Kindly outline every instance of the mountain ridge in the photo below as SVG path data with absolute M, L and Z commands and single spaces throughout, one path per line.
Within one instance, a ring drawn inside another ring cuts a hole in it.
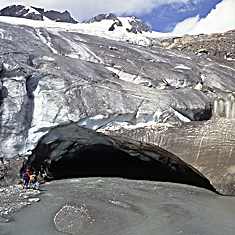
M 45 11 L 43 8 L 39 8 L 32 6 L 16 5 L 12 5 L 4 8 L 0 10 L 0 16 L 4 16 L 24 18 L 34 20 L 44 21 L 45 20 L 51 20 L 56 22 L 60 22 L 73 23 L 75 24 L 79 22 L 71 17 L 70 13 L 66 10 L 62 13 L 58 11 L 52 10 Z M 96 23 L 101 21 L 106 20 L 110 21 L 110 24 L 107 31 L 114 31 L 118 27 L 122 27 L 124 26 L 121 21 L 124 17 L 118 17 L 111 13 L 106 14 L 100 14 L 85 22 L 87 24 Z M 136 33 L 134 34 L 145 32 L 152 32 L 152 31 L 145 22 L 138 18 L 134 16 L 125 18 L 128 18 L 125 30 L 128 32 Z
M 50 20 L 52 20 L 58 22 L 77 23 L 77 21 L 72 18 L 70 14 L 67 10 L 61 13 L 62 12 L 52 10 L 46 11 L 42 8 L 32 7 L 34 6 L 14 5 L 10 5 L 12 6 L 8 6 L 0 10 L 0 16 L 6 16 L 24 18 L 34 20 L 45 20 L 45 17 Z
M 139 18 L 134 16 L 130 17 L 118 17 L 112 13 L 108 13 L 110 14 L 100 14 L 85 22 L 85 23 L 89 24 L 91 23 L 100 22 L 103 20 L 108 20 L 113 21 L 113 22 L 109 28 L 108 30 L 110 31 L 114 31 L 116 27 L 121 27 L 125 26 L 122 21 L 122 20 L 126 18 L 128 23 L 128 25 L 126 22 L 126 30 L 127 32 L 131 32 L 136 34 L 138 33 L 149 32 L 151 33 L 152 31 L 145 22 L 140 19 Z M 129 25 L 129 29 L 128 27 Z

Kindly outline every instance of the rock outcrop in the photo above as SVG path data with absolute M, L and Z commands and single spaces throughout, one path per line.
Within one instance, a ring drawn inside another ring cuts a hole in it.
M 71 17 L 70 13 L 66 10 L 64 12 L 60 12 L 53 10 L 45 11 L 44 9 L 40 8 L 32 7 L 36 10 L 42 15 L 47 17 L 48 19 L 58 22 L 76 23 L 79 23 L 76 20 Z
M 221 58 L 234 61 L 235 57 L 235 30 L 231 30 L 224 33 L 216 33 L 209 35 L 204 34 L 194 35 L 185 35 L 182 37 L 178 37 L 170 39 L 166 39 L 161 41 L 161 45 L 166 48 L 171 49 L 175 49 L 188 52 L 192 52 L 196 53 L 200 55 L 206 54 L 207 55 L 211 55 L 218 58 Z
M 48 11 L 43 10 L 45 9 L 40 8 L 23 6 L 24 5 L 13 5 L 9 6 L 0 10 L 0 16 L 4 16 L 17 17 L 35 20 L 43 20 L 46 18 L 58 22 L 77 23 L 77 21 L 73 19 L 68 11 L 60 12 L 52 10 Z
M 235 84 L 235 73 L 233 60 L 225 60 L 213 55 L 189 53 L 182 51 L 128 44 L 96 36 L 84 34 L 74 28 L 70 31 L 61 27 L 38 27 L 0 22 L 0 45 L 2 49 L 0 61 L 0 147 L 1 167 L 5 169 L 8 164 L 13 161 L 13 155 L 18 162 L 28 160 L 26 164 L 40 171 L 45 164 L 44 159 L 50 166 L 53 156 L 57 156 L 58 150 L 55 146 L 63 147 L 64 153 L 70 153 L 76 150 L 77 142 L 73 139 L 71 144 L 69 139 L 61 141 L 50 142 L 46 145 L 39 145 L 47 133 L 50 137 L 55 127 L 72 123 L 92 131 L 129 138 L 156 145 L 172 153 L 188 167 L 198 174 L 202 178 L 206 177 L 218 192 L 225 195 L 234 195 L 234 187 L 231 179 L 235 174 L 233 169 L 234 159 L 234 136 L 232 132 L 234 128 L 235 106 L 234 100 Z M 48 145 L 53 151 L 46 152 L 42 161 L 34 156 L 40 155 L 42 151 L 47 151 Z M 9 178 L 6 174 L 2 174 L 2 183 L 9 182 Z M 156 129 L 152 132 L 147 128 L 152 123 Z M 64 128 L 58 140 L 70 129 Z M 133 132 L 129 133 L 127 126 L 132 128 Z M 83 138 L 82 134 L 78 134 L 78 138 Z M 130 151 L 131 146 L 126 146 Z M 152 148 L 150 152 L 156 151 Z M 140 125 L 144 126 L 139 130 Z
M 88 23 L 86 24 L 97 22 L 101 22 L 103 20 L 113 20 L 116 24 L 116 25 L 121 27 L 122 26 L 123 26 L 121 22 L 118 18 L 117 16 L 116 16 L 112 13 L 108 14 L 100 14 L 85 22 Z
M 116 16 L 112 13 L 108 14 L 100 14 L 89 20 L 85 23 L 89 24 L 103 21 L 108 20 L 111 22 L 109 27 L 109 31 L 114 31 L 116 27 L 125 27 L 125 30 L 128 32 L 134 33 L 134 34 L 146 32 L 152 32 L 151 30 L 145 22 L 134 16 L 132 17 L 126 17 L 127 21 L 126 19 L 124 23 L 122 23 L 123 18 L 121 16 L 120 18 Z
M 42 15 L 37 11 L 34 9 L 30 7 L 28 7 L 21 5 L 13 5 L 9 6 L 0 10 L 0 16 L 4 16 L 17 17 L 29 19 L 36 20 L 43 20 L 43 15 Z
M 136 33 L 148 32 L 152 32 L 146 23 L 138 18 L 134 16 L 130 18 L 132 19 L 130 21 L 129 19 L 129 24 L 132 26 L 131 29 L 125 29 L 129 32 Z

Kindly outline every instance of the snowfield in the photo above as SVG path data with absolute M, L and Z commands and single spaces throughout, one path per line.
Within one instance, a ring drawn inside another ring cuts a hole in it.
M 4 16 L 0 16 L 0 22 L 3 22 L 18 25 L 25 25 L 30 26 L 36 28 L 45 28 L 52 32 L 63 30 L 71 32 L 76 32 L 96 36 L 114 40 L 123 42 L 127 42 L 139 45 L 146 46 L 151 46 L 153 41 L 157 42 L 164 39 L 174 37 L 180 35 L 174 35 L 170 33 L 162 33 L 153 31 L 151 32 L 147 32 L 139 33 L 135 34 L 127 31 L 126 29 L 132 28 L 128 21 L 132 19 L 129 17 L 117 17 L 122 23 L 122 27 L 115 26 L 115 31 L 108 31 L 108 30 L 114 22 L 113 20 L 106 19 L 99 22 L 87 23 L 78 23 L 76 24 L 60 22 L 56 22 L 44 17 L 45 21 L 33 20 L 22 18 L 10 17 Z M 1 30 L 2 39 L 4 33 Z

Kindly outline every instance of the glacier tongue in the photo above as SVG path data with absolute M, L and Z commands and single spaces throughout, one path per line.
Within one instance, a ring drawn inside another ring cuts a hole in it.
M 14 43 L 5 38 L 1 42 L 4 55 L 1 59 L 1 119 L 2 127 L 1 131 L 2 149 L 6 149 L 2 154 L 10 157 L 13 153 L 18 153 L 34 147 L 40 137 L 47 133 L 48 129 L 59 124 L 72 121 L 91 129 L 97 129 L 122 125 L 137 125 L 138 123 L 167 122 L 171 124 L 192 120 L 200 120 L 203 113 L 210 109 L 210 102 L 207 95 L 192 88 L 201 81 L 201 74 L 202 66 L 205 74 L 211 69 L 198 61 L 197 57 L 180 52 L 140 46 L 118 42 L 122 36 L 134 38 L 145 38 L 145 34 L 136 34 L 124 32 L 110 32 L 94 27 L 90 24 L 75 24 L 48 22 L 41 21 L 36 23 L 31 20 L 8 17 L 1 17 L 1 32 L 9 38 L 15 38 Z M 99 36 L 114 37 L 118 36 L 115 40 L 105 39 Z M 189 117 L 185 114 L 190 112 L 198 117 Z M 16 126 L 15 135 L 11 133 L 12 126 Z M 220 71 L 216 70 L 214 75 L 219 77 Z M 230 68 L 221 67 L 220 70 L 226 71 Z M 206 78 L 212 80 L 211 75 Z M 84 34 L 88 32 L 93 35 Z M 204 119 L 210 117 L 205 115 Z
M 115 30 L 111 32 L 98 28 L 91 24 L 75 24 L 48 22 L 41 21 L 36 23 L 31 20 L 0 17 L 0 46 L 2 50 L 0 61 L 0 156 L 4 161 L 12 159 L 15 154 L 25 154 L 29 150 L 33 150 L 39 141 L 56 126 L 74 123 L 87 131 L 105 132 L 109 135 L 126 135 L 144 142 L 150 142 L 168 148 L 173 152 L 183 156 L 195 156 L 191 163 L 203 172 L 200 160 L 203 151 L 210 155 L 210 143 L 221 156 L 225 153 L 232 157 L 235 149 L 231 146 L 234 142 L 233 135 L 228 131 L 234 127 L 233 121 L 235 116 L 235 91 L 233 62 L 225 60 L 219 62 L 213 57 L 197 55 L 180 51 L 140 45 L 140 40 L 145 45 L 150 45 L 156 34 L 148 32 L 137 34 Z M 211 131 L 214 126 L 221 130 L 214 118 L 226 119 L 230 126 L 227 132 L 220 133 L 225 141 L 217 140 L 217 136 L 212 138 L 208 133 L 204 127 L 206 133 L 200 134 L 200 125 L 207 125 L 203 121 L 211 119 Z M 185 139 L 177 133 L 184 133 L 189 148 L 188 152 L 181 146 Z M 163 133 L 170 133 L 171 144 Z M 70 143 L 67 139 L 64 144 L 65 152 Z M 179 127 L 184 127 L 183 132 L 178 131 Z M 68 135 L 65 130 L 60 135 Z M 203 140 L 213 138 L 211 142 Z M 206 171 L 209 179 L 211 173 Z M 134 130 L 139 131 L 137 137 Z M 221 148 L 214 147 L 218 143 Z

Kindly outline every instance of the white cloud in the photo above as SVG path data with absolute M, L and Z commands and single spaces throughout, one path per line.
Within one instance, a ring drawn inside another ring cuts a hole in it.
M 211 11 L 205 18 L 199 19 L 199 15 L 187 19 L 181 22 L 176 25 L 173 31 L 173 33 L 178 34 L 194 34 L 205 33 L 207 34 L 219 32 L 224 32 L 233 29 L 235 29 L 235 0 L 223 0 L 223 1 L 216 5 L 216 8 L 211 10 Z
M 184 33 L 182 34 L 189 32 L 191 32 L 195 26 L 196 26 L 199 21 L 199 15 L 196 15 L 198 16 L 188 18 L 185 20 L 181 22 L 176 25 L 173 31 L 173 33 L 177 34 L 181 34 Z
M 91 18 L 100 13 L 114 13 L 119 16 L 126 14 L 129 15 L 135 15 L 137 16 L 143 14 L 149 13 L 155 8 L 159 6 L 164 5 L 176 3 L 186 3 L 190 0 L 118 0 L 120 1 L 112 0 L 65 0 L 67 1 L 61 0 L 1 0 L 0 4 L 0 8 L 15 4 L 19 4 L 38 7 L 41 7 L 48 10 L 50 9 L 63 11 L 68 10 L 75 19 L 79 21 L 87 20 Z

